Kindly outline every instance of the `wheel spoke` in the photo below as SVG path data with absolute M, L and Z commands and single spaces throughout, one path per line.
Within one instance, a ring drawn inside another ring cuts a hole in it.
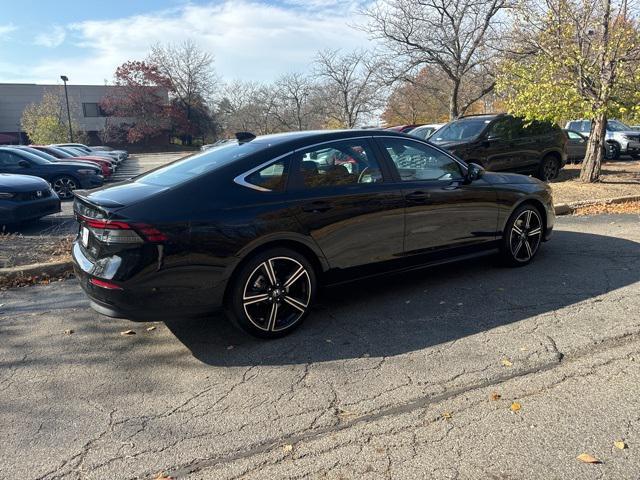
M 256 295 L 243 298 L 243 302 L 245 306 L 250 305 L 255 303 L 259 303 L 265 301 L 269 299 L 269 295 L 267 294 L 258 294 L 260 295 Z
M 284 284 L 284 288 L 288 288 L 289 287 L 294 283 L 303 275 L 307 272 L 305 270 L 303 267 L 299 267 L 299 269 L 294 272 L 287 280 Z
M 277 317 L 278 309 L 278 303 L 274 302 L 272 306 L 270 314 L 267 325 L 267 330 L 272 331 L 275 329 L 275 325 Z
M 524 242 L 525 247 L 526 247 L 528 258 L 532 257 L 533 253 L 530 245 L 528 241 L 528 240 L 525 239 Z
M 307 306 L 308 305 L 294 298 L 289 296 L 285 296 L 284 299 L 285 302 L 302 312 L 305 312 Z
M 266 261 L 262 265 L 267 274 L 269 281 L 270 282 L 273 287 L 277 284 L 277 280 L 274 269 L 270 258 Z
M 516 247 L 513 252 L 514 257 L 518 257 L 517 256 L 519 252 L 522 247 L 523 243 L 523 239 L 521 237 Z
M 526 213 L 525 228 L 529 228 L 532 214 L 531 210 L 527 210 Z
M 532 230 L 528 233 L 528 236 L 531 237 L 538 235 L 541 233 L 541 229 L 542 228 L 538 227 Z
M 523 231 L 514 223 L 513 227 L 513 231 L 517 233 L 518 235 L 522 235 Z

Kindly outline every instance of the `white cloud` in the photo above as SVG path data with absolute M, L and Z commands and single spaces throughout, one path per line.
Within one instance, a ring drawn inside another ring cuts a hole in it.
M 311 0 L 317 4 L 334 5 L 330 8 L 310 9 L 308 2 L 304 7 L 276 6 L 242 0 L 227 0 L 223 3 L 202 6 L 189 4 L 183 7 L 113 20 L 96 20 L 80 22 L 67 27 L 67 45 L 71 42 L 87 53 L 73 58 L 57 58 L 37 64 L 32 70 L 33 79 L 56 78 L 63 72 L 75 83 L 103 83 L 105 79 L 111 80 L 115 68 L 124 61 L 144 58 L 153 43 L 179 42 L 189 38 L 214 55 L 216 71 L 225 79 L 239 78 L 257 81 L 268 81 L 285 72 L 306 69 L 319 49 L 338 48 L 350 49 L 368 46 L 366 34 L 347 25 L 356 21 L 358 1 L 338 3 L 334 0 Z M 299 0 L 290 0 L 293 4 Z
M 8 24 L 0 24 L 0 40 L 5 39 L 3 38 L 8 38 L 10 34 L 11 33 L 17 30 L 16 26 L 10 23 Z
M 61 45 L 64 41 L 66 37 L 66 32 L 65 28 L 59 25 L 53 25 L 47 30 L 36 35 L 34 40 L 34 44 L 50 48 L 56 47 Z

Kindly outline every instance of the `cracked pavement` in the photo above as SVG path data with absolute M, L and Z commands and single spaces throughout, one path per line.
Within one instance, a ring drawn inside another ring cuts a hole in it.
M 236 331 L 221 317 L 160 323 L 135 323 L 105 318 L 91 311 L 75 280 L 0 292 L 0 476 L 15 479 L 53 479 L 152 478 L 159 472 L 190 479 L 246 478 L 635 478 L 640 470 L 640 404 L 638 397 L 640 347 L 640 219 L 637 215 L 605 216 L 559 218 L 552 241 L 544 245 L 533 265 L 519 269 L 499 268 L 491 257 L 411 273 L 344 285 L 322 292 L 319 305 L 302 328 L 285 338 L 265 343 Z M 574 458 L 585 451 L 604 461 L 598 465 L 582 464 Z M 612 444 L 624 439 L 629 449 L 617 450 Z M 508 408 L 514 400 L 523 407 L 516 414 Z M 136 335 L 122 336 L 120 331 L 135 329 Z

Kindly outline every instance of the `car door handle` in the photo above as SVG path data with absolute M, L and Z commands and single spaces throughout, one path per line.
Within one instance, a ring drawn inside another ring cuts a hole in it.
M 305 212 L 316 213 L 320 213 L 325 212 L 331 209 L 332 207 L 328 202 L 322 201 L 315 201 L 308 204 L 302 205 L 302 210 Z
M 417 191 L 406 195 L 406 199 L 409 201 L 414 202 L 424 202 L 430 199 L 431 195 L 430 193 L 421 191 Z

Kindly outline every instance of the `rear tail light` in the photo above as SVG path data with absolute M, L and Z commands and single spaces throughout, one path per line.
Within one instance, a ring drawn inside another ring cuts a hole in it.
M 146 242 L 162 242 L 167 240 L 167 236 L 154 227 L 146 224 L 138 223 L 131 224 L 126 222 L 96 219 L 78 216 L 87 228 L 91 231 L 98 241 L 109 244 L 138 244 Z

